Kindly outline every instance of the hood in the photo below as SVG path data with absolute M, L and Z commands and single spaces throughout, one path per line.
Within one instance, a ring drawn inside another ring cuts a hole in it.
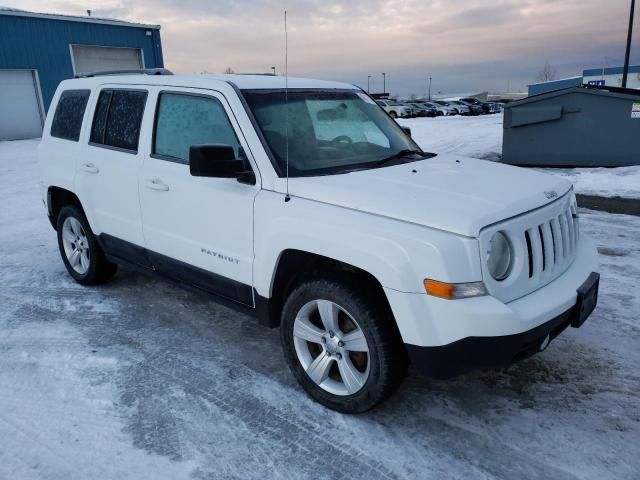
M 571 188 L 571 183 L 565 179 L 539 172 L 488 161 L 450 155 L 439 155 L 434 158 L 393 166 L 334 175 L 291 178 L 289 184 L 291 195 L 421 225 L 470 237 L 477 237 L 484 227 L 543 206 L 566 194 Z

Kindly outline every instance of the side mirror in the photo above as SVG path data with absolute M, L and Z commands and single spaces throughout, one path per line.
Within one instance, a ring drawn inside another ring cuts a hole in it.
M 402 131 L 408 136 L 411 137 L 411 129 L 409 127 L 401 126 Z
M 244 183 L 255 184 L 255 176 L 252 171 L 247 169 L 243 160 L 237 159 L 233 147 L 229 145 L 219 144 L 202 144 L 200 145 L 191 145 L 189 152 L 189 162 L 190 172 L 192 176 L 200 177 L 219 178 L 235 178 Z

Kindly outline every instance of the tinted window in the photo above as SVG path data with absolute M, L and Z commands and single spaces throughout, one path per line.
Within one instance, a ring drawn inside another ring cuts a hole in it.
M 89 90 L 67 90 L 62 93 L 58 102 L 51 128 L 51 136 L 68 140 L 79 141 L 80 132 L 85 111 L 90 92 Z
M 94 116 L 90 142 L 132 151 L 137 151 L 141 122 L 148 93 L 140 91 L 112 90 L 103 90 L 100 94 Z
M 111 100 L 112 92 L 110 91 L 101 91 L 96 107 L 91 133 L 90 140 L 93 143 L 104 144 L 104 138 L 107 116 Z
M 238 158 L 239 154 L 239 143 L 224 109 L 220 102 L 215 98 L 178 94 L 162 93 L 159 98 L 156 120 L 153 150 L 153 154 L 174 158 L 188 164 L 190 146 L 198 144 L 221 144 L 232 145 Z

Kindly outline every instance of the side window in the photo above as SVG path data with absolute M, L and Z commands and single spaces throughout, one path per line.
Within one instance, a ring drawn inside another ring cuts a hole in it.
M 155 123 L 154 140 L 152 153 L 161 157 L 168 157 L 188 164 L 190 146 L 198 144 L 224 144 L 233 146 L 238 159 L 240 145 L 222 104 L 216 98 L 174 93 L 161 93 L 159 97 Z
M 141 123 L 147 98 L 147 92 L 141 91 L 113 90 L 102 90 L 98 99 L 93 121 L 90 139 L 90 143 L 113 147 L 137 153 Z
M 78 142 L 83 119 L 90 92 L 89 90 L 67 90 L 62 93 L 58 102 L 52 123 L 50 134 L 54 137 Z

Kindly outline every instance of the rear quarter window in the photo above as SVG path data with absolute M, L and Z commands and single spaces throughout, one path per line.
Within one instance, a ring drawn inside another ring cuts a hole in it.
M 77 142 L 79 139 L 81 128 L 90 92 L 89 90 L 65 90 L 61 95 L 58 102 L 52 123 L 50 135 L 54 137 Z

